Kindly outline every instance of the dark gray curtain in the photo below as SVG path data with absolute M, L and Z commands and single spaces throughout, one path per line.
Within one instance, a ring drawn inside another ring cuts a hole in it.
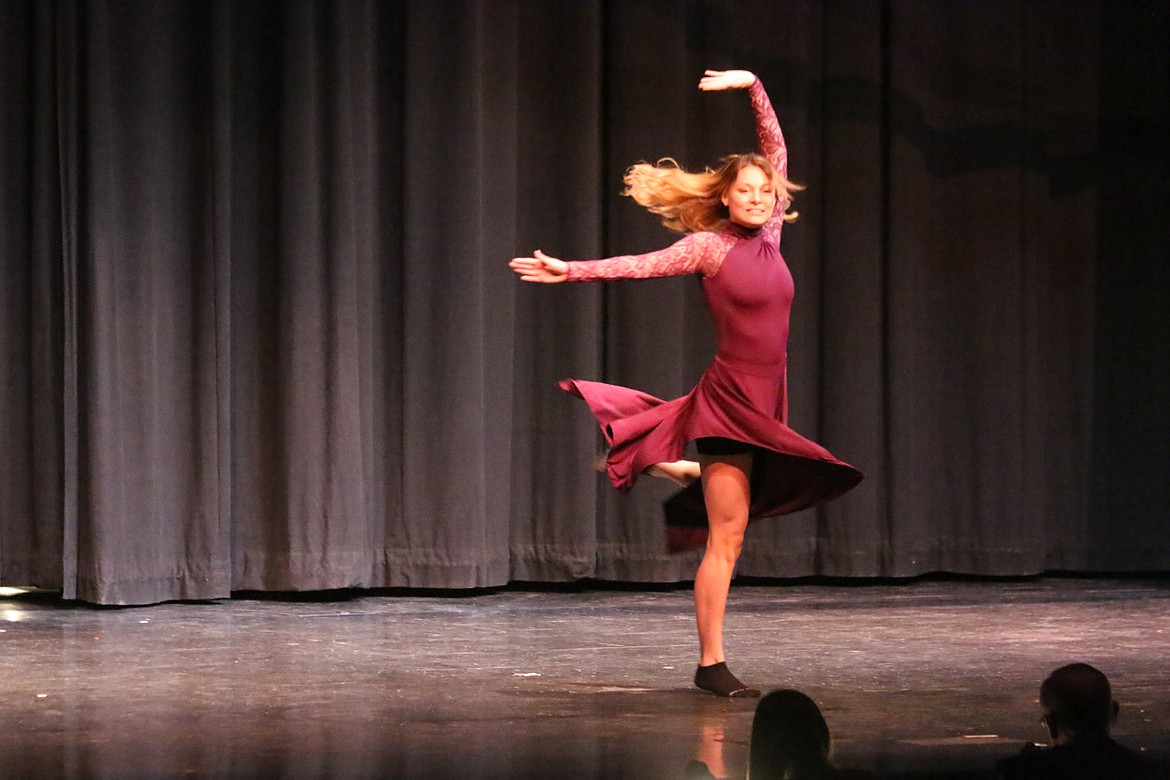
M 753 526 L 739 572 L 757 576 L 903 576 L 935 571 L 1020 575 L 1057 569 L 1139 571 L 1170 569 L 1170 369 L 1164 356 L 1170 324 L 1168 121 L 1170 10 L 1163 2 L 772 2 L 768 0 L 193 2 L 3 0 L 0 16 L 0 582 L 60 588 L 66 597 L 111 604 L 225 597 L 233 591 L 396 586 L 462 588 L 589 577 L 652 582 L 689 580 L 697 557 L 665 553 L 659 503 L 670 488 L 647 479 L 627 496 L 612 492 L 589 467 L 601 439 L 583 404 L 554 389 L 561 376 L 604 379 L 670 397 L 686 392 L 711 357 L 711 335 L 696 281 L 684 279 L 546 287 L 516 283 L 505 261 L 537 247 L 571 260 L 648 250 L 674 239 L 618 191 L 628 163 L 670 155 L 693 167 L 754 144 L 744 95 L 698 93 L 703 67 L 749 67 L 764 78 L 790 142 L 792 176 L 807 185 L 783 248 L 798 285 L 789 356 L 792 425 L 868 473 L 858 489 L 824 508 Z

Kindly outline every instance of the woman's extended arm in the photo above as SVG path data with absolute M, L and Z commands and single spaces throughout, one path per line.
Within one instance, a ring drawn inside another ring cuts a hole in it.
M 722 235 L 710 233 L 695 233 L 686 236 L 667 248 L 640 255 L 626 255 L 591 261 L 566 262 L 549 256 L 538 250 L 530 257 L 514 257 L 509 265 L 525 281 L 549 283 L 568 281 L 597 281 L 617 279 L 639 279 L 685 275 L 698 273 L 707 276 L 714 274 L 730 246 L 730 239 Z
M 777 116 L 760 80 L 756 78 L 749 89 L 749 94 L 755 117 L 757 137 L 761 151 L 768 159 L 783 178 L 787 179 L 788 159 L 786 145 Z
M 509 262 L 509 267 L 520 276 L 522 281 L 546 283 L 554 283 L 567 281 L 568 263 L 562 260 L 546 255 L 542 250 L 536 249 L 533 256 L 525 257 L 515 257 Z
M 777 117 L 761 81 L 750 71 L 738 70 L 722 71 L 708 70 L 699 83 L 699 89 L 706 91 L 711 91 L 748 88 L 755 119 L 757 137 L 761 152 L 766 156 L 782 177 L 787 178 L 787 152 L 783 135 Z

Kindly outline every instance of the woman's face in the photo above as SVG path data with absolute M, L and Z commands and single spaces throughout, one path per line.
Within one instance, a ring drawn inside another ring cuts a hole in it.
M 760 167 L 749 165 L 739 170 L 735 181 L 722 197 L 722 203 L 729 208 L 731 222 L 754 229 L 760 227 L 770 219 L 776 206 L 776 194 L 771 180 Z

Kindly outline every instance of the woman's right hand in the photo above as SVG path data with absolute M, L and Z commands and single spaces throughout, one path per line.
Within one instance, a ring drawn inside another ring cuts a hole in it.
M 537 248 L 532 257 L 517 257 L 512 259 L 509 264 L 510 268 L 520 276 L 521 280 L 530 282 L 551 283 L 563 282 L 567 279 L 568 265 L 565 261 L 548 256 Z

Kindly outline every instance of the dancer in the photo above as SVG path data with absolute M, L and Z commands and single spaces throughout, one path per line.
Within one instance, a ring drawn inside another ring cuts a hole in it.
M 787 179 L 787 152 L 776 116 L 760 81 L 750 71 L 706 71 L 698 86 L 703 91 L 749 89 L 761 153 L 730 155 L 715 170 L 687 173 L 671 160 L 631 166 L 625 177 L 626 194 L 662 218 L 667 227 L 687 235 L 670 247 L 648 254 L 569 263 L 537 250 L 532 257 L 514 257 L 509 266 L 525 281 L 543 283 L 699 275 L 715 327 L 717 346 L 715 361 L 688 395 L 668 402 L 625 387 L 580 380 L 564 380 L 560 387 L 583 398 L 596 416 L 610 446 L 605 468 L 615 488 L 628 489 L 642 472 L 683 484 L 684 490 L 666 505 L 668 538 L 674 550 L 703 544 L 707 547 L 695 578 L 694 593 L 700 652 L 694 683 L 702 689 L 727 697 L 759 696 L 759 690 L 743 684 L 726 666 L 722 632 L 728 589 L 749 520 L 796 511 L 842 494 L 860 481 L 861 473 L 787 427 L 786 348 L 793 281 L 778 249 L 782 226 L 797 217 L 786 210 L 799 187 Z M 686 445 L 694 440 L 699 461 L 684 459 Z

